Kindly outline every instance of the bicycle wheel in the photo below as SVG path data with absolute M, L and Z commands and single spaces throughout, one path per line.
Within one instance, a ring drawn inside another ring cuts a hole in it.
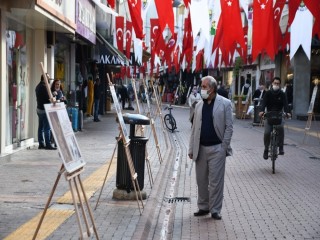
M 164 121 L 165 125 L 169 130 L 173 132 L 174 130 L 174 125 L 172 125 L 172 118 L 170 114 L 166 114 L 164 117 Z
M 177 127 L 176 126 L 176 122 L 173 116 L 171 116 L 170 123 L 172 127 L 172 130 L 170 131 L 174 132 L 174 131 Z
M 275 172 L 275 161 L 277 157 L 277 141 L 276 137 L 277 137 L 275 133 L 273 132 L 271 132 L 271 136 L 270 139 L 271 137 L 270 148 L 270 155 L 272 163 L 272 171 L 274 175 Z

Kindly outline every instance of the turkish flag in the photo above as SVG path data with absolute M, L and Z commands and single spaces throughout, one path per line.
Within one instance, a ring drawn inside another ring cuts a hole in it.
M 130 51 L 131 47 L 132 35 L 132 23 L 130 21 L 126 21 L 126 30 L 125 34 L 126 40 L 126 56 L 129 60 L 130 58 Z
M 142 40 L 144 36 L 143 33 L 143 21 L 141 15 L 141 0 L 128 0 L 128 5 L 132 23 L 135 33 L 137 38 Z
M 276 54 L 278 50 L 282 48 L 282 34 L 281 29 L 279 23 L 280 23 L 282 11 L 285 4 L 285 1 L 276 1 L 276 2 L 273 8 L 274 18 L 273 16 L 274 22 L 274 26 L 275 26 L 274 30 L 275 48 Z
M 158 19 L 150 19 L 150 27 L 151 25 L 150 32 L 150 41 L 151 59 L 151 68 L 153 68 L 154 64 L 154 57 L 156 53 L 155 51 L 156 47 L 156 42 L 158 35 L 160 31 L 159 28 L 159 24 Z
M 115 9 L 115 0 L 107 0 L 107 3 L 111 8 Z
M 253 62 L 258 55 L 264 51 L 268 54 L 271 59 L 274 59 L 275 53 L 274 33 L 273 6 L 273 1 L 267 0 L 254 0 L 253 5 L 253 22 L 252 45 L 252 56 Z
M 244 39 L 244 35 L 241 18 L 240 11 L 239 0 L 222 0 L 221 3 L 221 12 L 220 19 L 218 25 L 221 26 L 217 28 L 217 35 L 214 40 L 213 51 L 218 47 L 224 52 L 225 52 L 224 57 L 227 58 L 229 54 L 228 53 L 234 54 L 234 51 L 239 43 L 241 51 L 238 53 L 242 56 L 244 51 L 246 47 Z M 223 50 L 222 48 L 223 45 Z
M 174 17 L 172 4 L 172 0 L 155 0 L 155 3 L 158 15 L 159 23 L 159 25 L 162 33 L 165 29 L 167 23 L 172 34 L 174 34 Z
M 116 30 L 116 36 L 117 46 L 119 50 L 119 51 L 123 52 L 124 34 L 124 17 L 122 16 L 117 16 L 115 20 Z
M 187 62 L 191 62 L 192 58 L 193 48 L 193 40 L 192 27 L 191 23 L 190 12 L 188 16 L 185 20 L 185 24 L 184 25 L 185 29 L 184 34 L 182 51 L 182 55 L 180 59 L 182 61 L 184 57 L 185 56 L 186 56 L 186 60 Z
M 177 35 L 175 32 L 166 45 L 166 47 L 164 53 L 164 57 L 166 60 L 167 64 L 169 67 L 169 69 L 171 69 L 171 65 L 172 53 L 175 48 L 177 39 Z

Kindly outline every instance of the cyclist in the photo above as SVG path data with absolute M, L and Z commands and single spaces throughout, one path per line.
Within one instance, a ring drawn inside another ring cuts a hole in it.
M 272 111 L 282 112 L 283 110 L 289 118 L 291 116 L 289 107 L 288 106 L 287 99 L 285 93 L 280 89 L 281 79 L 278 77 L 274 77 L 272 81 L 272 85 L 269 91 L 266 92 L 263 98 L 262 104 L 261 107 L 262 112 L 259 112 L 259 116 L 262 117 L 266 108 L 267 112 Z M 264 123 L 265 128 L 264 133 L 264 144 L 265 148 L 264 150 L 263 157 L 264 159 L 268 159 L 268 149 L 270 142 L 270 137 L 272 129 L 272 126 L 268 124 L 267 120 L 265 120 Z M 278 129 L 279 133 L 279 155 L 284 155 L 284 150 L 283 146 L 284 142 L 284 129 L 283 124 L 284 126 L 283 120 L 282 123 L 279 127 Z

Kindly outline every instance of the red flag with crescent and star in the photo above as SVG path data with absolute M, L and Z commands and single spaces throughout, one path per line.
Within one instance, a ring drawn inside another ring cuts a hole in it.
M 252 45 L 252 59 L 254 62 L 259 54 L 265 51 L 273 61 L 275 54 L 274 31 L 274 23 L 273 16 L 274 18 L 273 9 L 273 0 L 253 0 L 253 22 Z
M 128 5 L 132 23 L 133 28 L 135 32 L 137 38 L 143 40 L 144 35 L 143 34 L 143 21 L 141 15 L 141 0 L 128 0 Z
M 124 35 L 124 17 L 122 16 L 117 16 L 115 20 L 116 30 L 116 38 L 117 46 L 119 50 L 119 51 L 123 52 Z
M 244 38 L 244 34 L 240 12 L 239 0 L 221 0 L 221 12 L 220 19 L 218 25 L 217 31 L 217 35 L 214 40 L 213 47 L 213 52 L 216 48 L 220 48 L 225 54 L 225 61 L 228 63 L 230 59 L 227 59 L 229 55 L 233 55 L 238 43 L 240 46 L 240 50 L 239 54 L 243 57 L 243 53 L 246 48 Z
M 164 52 L 164 57 L 169 68 L 170 70 L 171 68 L 172 58 L 172 54 L 175 48 L 177 39 L 177 35 L 176 33 L 172 35 L 172 36 L 166 45 Z
M 130 58 L 130 51 L 131 47 L 132 35 L 132 23 L 130 21 L 126 21 L 126 30 L 125 34 L 126 40 L 126 49 L 125 47 L 126 56 L 129 60 Z
M 285 1 L 277 1 L 274 6 L 273 8 L 274 16 L 274 26 L 275 26 L 274 30 L 275 46 L 275 50 L 276 52 L 282 48 L 282 38 L 283 40 L 281 29 L 279 23 L 280 25 L 281 16 L 283 8 L 285 4 Z
M 184 32 L 183 43 L 182 52 L 181 56 L 180 61 L 183 61 L 184 55 L 185 57 L 186 62 L 191 63 L 192 59 L 193 49 L 193 41 L 192 26 L 191 22 L 190 11 L 189 14 L 185 21 L 184 27 L 185 27 Z
M 155 2 L 156 7 L 158 15 L 159 23 L 159 25 L 162 33 L 165 29 L 167 23 L 171 32 L 171 34 L 174 34 L 174 17 L 172 4 L 172 0 L 154 0 Z
M 156 39 L 160 30 L 159 29 L 159 24 L 158 19 L 150 19 L 150 27 L 151 25 L 150 32 L 150 41 L 151 59 L 151 65 L 153 69 L 154 61 L 154 57 L 156 53 L 155 51 L 156 45 Z

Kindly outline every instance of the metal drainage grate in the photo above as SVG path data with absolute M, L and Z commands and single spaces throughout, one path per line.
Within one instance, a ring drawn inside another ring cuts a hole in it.
M 169 198 L 165 197 L 164 200 L 164 201 L 169 203 L 180 202 L 190 202 L 190 198 L 188 197 L 179 197 Z

